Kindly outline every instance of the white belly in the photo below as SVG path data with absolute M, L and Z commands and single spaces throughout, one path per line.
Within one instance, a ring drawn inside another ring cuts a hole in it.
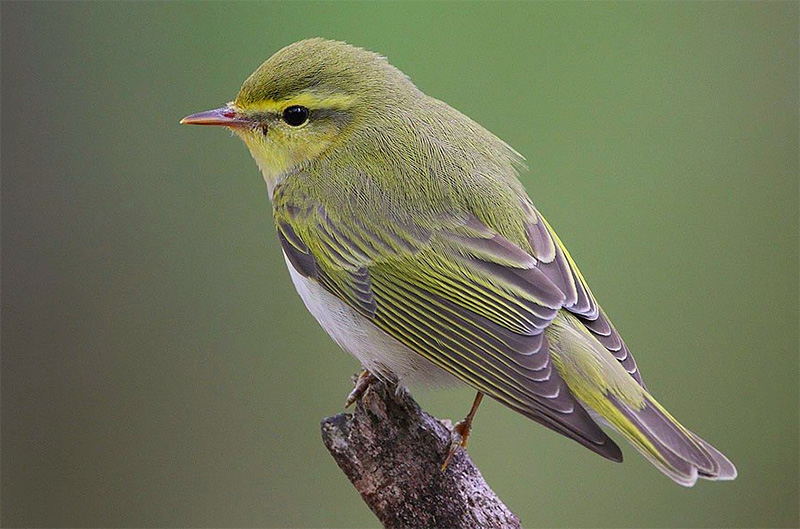
M 441 386 L 459 383 L 457 379 L 387 334 L 314 281 L 299 275 L 284 255 L 294 285 L 307 308 L 324 329 L 337 343 L 340 347 L 357 358 L 365 368 L 375 375 L 385 378 L 395 378 L 401 385 L 418 384 Z

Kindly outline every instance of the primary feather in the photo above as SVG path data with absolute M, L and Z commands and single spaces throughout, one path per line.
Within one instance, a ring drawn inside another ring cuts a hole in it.
M 621 451 L 592 418 L 593 413 L 615 428 L 662 471 L 682 485 L 692 485 L 697 478 L 732 479 L 736 471 L 725 457 L 674 420 L 646 391 L 633 357 L 595 299 L 569 253 L 531 201 L 518 180 L 521 157 L 503 142 L 461 113 L 421 92 L 399 71 L 378 55 L 342 43 L 313 39 L 286 47 L 266 62 L 245 83 L 232 108 L 266 124 L 263 135 L 257 128 L 236 131 L 247 142 L 269 185 L 279 237 L 297 287 L 309 308 L 333 337 L 377 374 L 411 382 L 424 371 L 440 370 L 612 460 L 621 460 Z M 306 127 L 294 130 L 274 121 L 274 115 L 293 103 L 308 106 L 312 117 Z

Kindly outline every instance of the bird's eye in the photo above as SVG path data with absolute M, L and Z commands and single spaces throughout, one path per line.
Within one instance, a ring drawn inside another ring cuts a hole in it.
M 303 106 L 294 105 L 286 108 L 282 114 L 282 119 L 289 125 L 295 127 L 301 126 L 308 120 L 309 114 L 309 109 Z

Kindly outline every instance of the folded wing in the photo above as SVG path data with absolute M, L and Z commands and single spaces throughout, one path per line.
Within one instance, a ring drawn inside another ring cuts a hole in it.
M 571 393 L 552 363 L 544 330 L 568 302 L 574 307 L 579 300 L 568 298 L 558 276 L 531 255 L 469 215 L 445 217 L 433 229 L 395 220 L 389 225 L 371 227 L 352 219 L 335 218 L 321 206 L 300 209 L 277 198 L 275 214 L 280 240 L 289 261 L 299 273 L 318 282 L 389 335 L 443 369 L 509 407 L 577 441 L 611 460 L 621 460 L 621 453 Z

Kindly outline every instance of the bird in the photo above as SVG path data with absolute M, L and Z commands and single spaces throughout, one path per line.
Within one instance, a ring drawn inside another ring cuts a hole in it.
M 180 123 L 226 127 L 245 142 L 266 183 L 279 240 L 292 282 L 308 310 L 336 343 L 359 360 L 364 369 L 347 401 L 353 403 L 374 379 L 385 379 L 401 386 L 465 384 L 478 392 L 469 415 L 454 428 L 452 445 L 443 465 L 444 470 L 458 445 L 465 446 L 477 408 L 485 395 L 612 461 L 622 462 L 622 451 L 602 427 L 614 429 L 658 469 L 681 486 L 693 486 L 698 479 L 732 480 L 738 472 L 722 453 L 674 419 L 647 390 L 633 356 L 593 294 L 566 247 L 530 199 L 518 176 L 526 169 L 523 157 L 488 130 L 442 101 L 427 95 L 382 55 L 342 42 L 313 37 L 289 45 L 273 54 L 245 80 L 235 99 L 218 109 L 188 115 Z

